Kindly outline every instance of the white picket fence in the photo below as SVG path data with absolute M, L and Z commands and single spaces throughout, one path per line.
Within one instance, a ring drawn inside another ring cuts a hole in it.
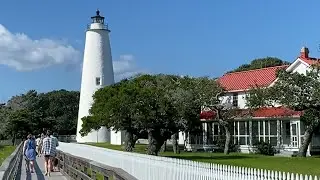
M 258 169 L 215 164 L 204 163 L 178 159 L 146 155 L 145 154 L 131 153 L 90 146 L 81 144 L 65 143 L 61 142 L 58 149 L 76 156 L 83 157 L 107 165 L 120 168 L 124 170 L 135 177 L 140 180 L 318 180 L 318 177 L 299 174 L 290 173 Z

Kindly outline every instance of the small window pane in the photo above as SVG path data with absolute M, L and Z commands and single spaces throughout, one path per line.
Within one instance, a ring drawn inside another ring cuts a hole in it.
M 259 138 L 257 137 L 253 137 L 252 140 L 253 145 L 258 143 L 259 142 Z
M 240 135 L 246 135 L 245 130 L 246 132 L 245 123 L 244 121 L 243 121 L 239 121 L 239 127 Z
M 277 137 L 270 137 L 270 144 L 273 146 L 277 146 Z
M 96 85 L 101 85 L 101 81 L 100 77 L 97 77 L 96 80 Z
M 285 127 L 286 135 L 289 136 L 290 136 L 290 122 L 285 122 Z
M 252 136 L 254 137 L 258 135 L 258 130 L 259 126 L 258 128 L 258 122 L 256 121 L 252 121 Z
M 260 121 L 260 135 L 264 135 L 263 122 L 264 121 Z
M 270 121 L 270 135 L 277 135 L 277 121 L 273 120 L 275 121 Z
M 238 121 L 235 122 L 234 131 L 234 135 L 238 135 Z
M 246 138 L 244 137 L 240 137 L 239 144 L 242 145 L 246 145 Z
M 213 130 L 214 130 L 213 134 L 215 135 L 219 135 L 218 125 L 219 126 L 218 124 L 213 124 Z
M 265 135 L 267 135 L 268 137 L 269 133 L 269 122 L 271 121 L 265 121 Z

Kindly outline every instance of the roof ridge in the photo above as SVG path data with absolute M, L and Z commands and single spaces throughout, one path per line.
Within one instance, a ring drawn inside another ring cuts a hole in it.
M 275 66 L 267 67 L 263 68 L 255 69 L 248 70 L 235 72 L 225 73 L 222 77 L 226 75 L 235 74 L 243 73 L 248 72 L 261 70 L 268 69 L 276 68 L 288 66 L 290 65 L 278 65 L 280 66 Z

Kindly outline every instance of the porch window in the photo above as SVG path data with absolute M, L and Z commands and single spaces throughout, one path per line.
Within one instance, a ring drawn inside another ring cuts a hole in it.
M 212 127 L 213 133 L 213 141 L 217 141 L 219 137 L 220 128 L 218 123 L 213 123 L 213 129 Z
M 275 120 L 270 120 L 272 121 L 268 121 L 270 129 L 269 134 L 269 141 L 272 146 L 276 146 L 277 144 L 277 121 Z
M 234 124 L 234 139 L 235 144 L 244 145 L 248 145 L 249 143 L 249 123 L 246 121 L 235 121 Z
M 253 119 L 252 124 L 252 143 L 253 145 L 257 143 L 258 143 L 259 139 L 259 123 L 258 121 L 254 121 Z
M 259 130 L 259 137 L 255 139 L 259 139 L 261 141 L 265 142 L 269 142 L 271 145 L 276 146 L 277 144 L 277 121 L 275 120 L 268 120 L 264 121 L 259 121 L 257 124 L 258 127 L 253 126 L 253 128 L 255 128 Z M 252 131 L 254 132 L 255 130 L 253 129 Z M 254 136 L 253 137 L 254 139 Z

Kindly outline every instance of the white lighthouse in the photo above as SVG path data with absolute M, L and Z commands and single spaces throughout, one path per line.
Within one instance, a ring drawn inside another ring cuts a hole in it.
M 106 127 L 101 127 L 98 131 L 94 131 L 90 132 L 87 136 L 82 137 L 79 132 L 82 127 L 82 122 L 81 118 L 89 115 L 89 109 L 91 108 L 93 101 L 93 95 L 98 89 L 103 87 L 114 83 L 114 76 L 109 35 L 110 29 L 109 31 L 108 26 L 104 21 L 105 18 L 101 16 L 99 10 L 96 11 L 96 16 L 91 17 L 92 21 L 87 27 L 83 61 L 82 79 L 81 84 L 80 98 L 78 119 L 77 130 L 77 142 L 110 142 L 110 132 Z

